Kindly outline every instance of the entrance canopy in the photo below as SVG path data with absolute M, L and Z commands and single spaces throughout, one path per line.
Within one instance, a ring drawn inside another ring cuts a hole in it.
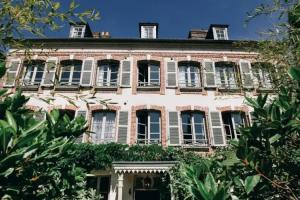
M 113 169 L 115 172 L 116 173 L 164 173 L 169 171 L 177 162 L 175 161 L 122 161 L 118 162 L 113 162 L 112 165 Z

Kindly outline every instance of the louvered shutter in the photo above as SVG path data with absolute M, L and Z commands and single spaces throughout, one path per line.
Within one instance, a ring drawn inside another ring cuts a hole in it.
M 121 86 L 124 87 L 130 87 L 131 83 L 131 78 L 130 80 L 131 72 L 131 62 L 127 60 L 125 60 L 121 62 Z
M 224 131 L 223 126 L 221 114 L 220 112 L 210 112 L 211 123 L 212 137 L 213 137 L 212 144 L 215 146 L 224 146 L 226 144 L 224 135 Z
M 55 80 L 55 76 L 57 60 L 56 59 L 52 59 L 47 61 L 42 84 L 44 86 L 49 86 L 53 85 Z
M 84 117 L 85 120 L 87 117 L 87 111 L 82 110 L 78 110 L 80 111 L 77 111 L 76 116 L 77 117 L 81 116 Z M 84 132 L 83 134 L 77 137 L 75 141 L 77 143 L 82 143 L 83 141 Z
M 214 62 L 210 61 L 205 61 L 204 64 L 205 80 L 205 86 L 208 87 L 214 87 L 216 86 L 215 79 L 215 69 Z
M 179 130 L 179 126 L 178 113 L 176 112 L 169 112 L 169 141 L 170 145 L 179 145 L 180 143 Z
M 244 87 L 253 87 L 253 82 L 251 74 L 251 67 L 249 62 L 245 62 L 244 61 L 240 62 L 240 68 L 242 76 L 242 82 Z
M 18 71 L 20 65 L 20 61 L 12 61 L 9 66 L 8 71 L 7 69 L 6 79 L 5 86 L 14 86 L 15 84 L 16 79 Z
M 177 78 L 176 67 L 176 63 L 173 61 L 168 61 L 167 64 L 167 79 L 166 77 L 167 83 L 167 87 L 176 87 L 177 85 Z
M 117 139 L 118 143 L 125 144 L 127 143 L 128 124 L 128 111 L 121 111 L 119 112 L 119 116 L 118 133 L 118 137 Z
M 92 75 L 93 64 L 93 60 L 85 60 L 83 64 L 82 72 L 81 81 L 81 85 L 84 86 L 89 86 L 91 85 Z

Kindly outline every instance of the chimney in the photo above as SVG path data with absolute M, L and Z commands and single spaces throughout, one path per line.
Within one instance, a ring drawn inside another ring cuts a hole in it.
M 93 38 L 100 38 L 100 32 L 93 32 Z
M 189 31 L 188 39 L 198 40 L 202 40 L 206 39 L 208 31 L 209 30 L 197 29 L 193 29 Z
M 108 32 L 101 32 L 101 38 L 106 38 L 106 39 L 110 38 L 110 33 Z

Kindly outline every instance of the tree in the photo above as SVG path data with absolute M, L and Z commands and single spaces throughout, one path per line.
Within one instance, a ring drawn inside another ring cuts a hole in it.
M 50 113 L 39 111 L 33 111 L 26 109 L 25 105 L 28 100 L 19 90 L 14 94 L 8 93 L 7 89 L 0 89 L 0 96 L 0 199 L 54 199 L 62 196 L 74 199 L 82 188 L 83 175 L 83 171 L 72 164 L 65 162 L 64 158 L 73 156 L 70 149 L 75 137 L 84 133 L 86 129 L 86 121 L 81 117 L 71 120 L 66 116 L 60 115 L 58 111 L 54 110 Z M 25 50 L 25 56 L 30 51 L 31 45 L 25 41 L 25 35 L 30 34 L 36 37 L 43 37 L 46 30 L 57 31 L 63 23 L 78 21 L 93 20 L 98 18 L 99 13 L 94 10 L 89 10 L 81 12 L 77 12 L 79 5 L 72 0 L 67 10 L 62 9 L 60 1 L 52 0 L 0 0 L 0 9 L 0 79 L 5 73 L 5 57 L 8 51 L 12 46 L 17 49 Z M 40 118 L 41 115 L 45 115 L 45 118 Z
M 61 5 L 62 1 L 56 0 L 0 0 L 0 17 L 1 21 L 0 26 L 0 54 L 6 55 L 8 49 L 12 47 L 30 51 L 31 45 L 24 40 L 26 35 L 29 34 L 35 37 L 45 37 L 45 31 L 56 31 L 64 26 L 62 25 L 69 22 L 75 22 L 79 21 L 84 22 L 87 20 L 94 20 L 99 19 L 99 13 L 93 9 L 80 12 L 77 11 L 79 7 L 75 0 L 71 0 L 68 9 L 64 10 Z

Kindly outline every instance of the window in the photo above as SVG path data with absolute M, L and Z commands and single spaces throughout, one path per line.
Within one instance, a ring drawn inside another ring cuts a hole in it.
M 82 65 L 82 61 L 76 60 L 69 60 L 65 61 L 62 61 L 61 65 L 60 84 L 61 85 L 78 85 L 80 84 Z
M 180 62 L 179 65 L 179 86 L 182 87 L 199 87 L 201 86 L 200 81 L 200 67 L 199 63 L 195 62 Z
M 236 76 L 234 64 L 229 62 L 219 62 L 215 64 L 216 78 L 216 82 L 219 87 L 224 88 L 237 88 L 237 85 Z
M 94 132 L 93 137 L 93 141 L 96 143 L 110 142 L 114 142 L 115 141 L 116 123 L 115 125 L 116 113 L 114 112 L 94 112 L 92 117 L 92 132 Z
M 138 86 L 141 87 L 159 87 L 160 85 L 160 71 L 159 62 L 155 61 L 140 61 L 138 64 Z
M 203 144 L 203 145 L 207 144 L 205 126 L 205 114 L 201 112 L 182 112 L 181 114 L 182 132 L 183 144 Z
M 141 29 L 141 38 L 153 39 L 156 38 L 156 26 L 142 26 Z
M 110 191 L 110 176 L 87 176 L 86 187 L 89 188 L 96 190 L 97 194 L 99 194 L 101 195 L 103 200 L 108 200 L 108 196 Z
M 154 111 L 138 111 L 137 114 L 137 143 L 140 144 L 147 144 L 160 143 L 160 129 L 161 131 L 160 122 L 160 112 Z
M 104 61 L 100 61 L 98 64 L 97 78 L 96 82 L 97 86 L 107 86 L 116 87 L 118 82 L 118 76 L 119 64 L 120 66 L 119 61 L 113 61 L 108 60 Z
M 259 88 L 272 88 L 272 80 L 270 70 L 271 64 L 267 63 L 253 63 L 252 66 L 252 71 L 255 85 Z
M 246 116 L 244 112 L 223 112 L 222 115 L 223 123 L 226 135 L 226 140 L 228 141 L 233 139 L 237 139 L 239 138 L 241 134 L 239 130 L 240 127 L 244 127 L 246 124 Z
M 215 39 L 218 40 L 228 40 L 227 31 L 227 29 L 225 28 L 214 28 L 215 32 Z
M 7 70 L 5 84 L 5 86 L 13 86 L 15 85 L 15 81 L 17 76 L 20 63 L 20 61 L 14 60 L 16 61 L 11 61 Z
M 74 38 L 83 38 L 84 36 L 85 26 L 73 26 L 71 32 L 71 37 Z
M 40 85 L 42 81 L 44 73 L 45 63 L 45 62 L 40 60 L 36 60 L 25 64 L 26 68 L 26 71 L 24 76 L 23 83 L 25 86 L 28 85 Z

